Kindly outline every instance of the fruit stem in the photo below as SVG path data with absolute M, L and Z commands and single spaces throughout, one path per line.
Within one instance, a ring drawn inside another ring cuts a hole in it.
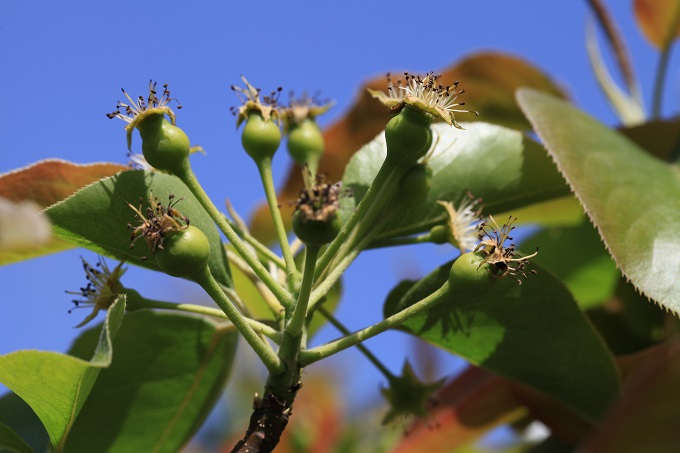
M 396 377 L 367 347 L 360 343 L 355 346 L 388 380 L 395 379 Z M 325 317 L 329 322 L 331 324 L 343 334 L 349 336 L 351 333 L 334 315 L 321 305 L 316 308 L 318 313 Z
M 661 49 L 658 64 L 656 70 L 653 94 L 652 115 L 652 119 L 659 118 L 661 114 L 663 94 L 664 90 L 671 47 L 674 42 L 674 35 L 680 24 L 680 5 L 677 5 L 672 18 L 671 23 Z
M 450 296 L 450 286 L 447 281 L 438 290 L 407 308 L 373 325 L 356 332 L 315 348 L 300 352 L 300 366 L 304 367 L 356 345 L 389 329 L 397 326 L 419 314 L 442 302 Z
M 430 232 L 415 236 L 399 237 L 394 237 L 379 239 L 370 243 L 365 249 L 373 249 L 406 245 L 420 244 L 425 243 L 432 243 Z
M 262 264 L 254 253 L 245 244 L 231 226 L 226 220 L 222 213 L 219 212 L 201 186 L 194 174 L 187 160 L 186 164 L 182 170 L 177 172 L 176 176 L 180 178 L 190 190 L 230 242 L 236 251 L 247 263 L 267 287 L 284 306 L 288 306 L 295 302 L 289 292 L 278 283 Z
M 237 223 L 226 217 L 224 218 L 232 227 L 235 231 L 243 240 L 254 248 L 256 252 L 261 255 L 261 259 L 272 262 L 279 268 L 284 270 L 286 269 L 286 265 L 285 261 L 266 246 L 250 234 L 250 232 L 240 227 Z
M 239 312 L 231 301 L 222 290 L 217 282 L 211 274 L 207 266 L 203 270 L 194 276 L 194 281 L 200 285 L 224 312 L 226 316 L 235 326 L 244 338 L 250 345 L 271 374 L 278 374 L 284 371 L 285 368 L 283 363 L 265 340 L 259 337 L 256 332 L 245 317 Z
M 283 222 L 273 181 L 272 168 L 272 162 L 271 158 L 263 158 L 256 161 L 269 207 L 278 240 L 286 267 L 286 272 L 288 287 L 291 292 L 295 288 L 299 280 L 299 274 L 292 254 L 290 248 L 286 231 Z
M 289 338 L 296 338 L 302 336 L 303 331 L 308 309 L 311 291 L 314 279 L 316 261 L 319 254 L 320 247 L 313 245 L 307 245 L 306 250 L 304 271 L 297 301 L 294 307 L 292 307 L 292 312 L 290 319 L 284 330 L 284 342 Z M 290 307 L 286 312 L 290 312 Z M 300 344 L 296 345 L 299 349 Z
M 382 165 L 367 191 L 361 199 L 358 205 L 337 236 L 329 245 L 317 263 L 316 275 L 317 279 L 328 266 L 340 248 L 345 244 L 345 248 L 352 245 L 346 241 L 350 234 L 360 222 L 363 224 L 370 224 L 381 211 L 390 198 L 398 180 L 405 171 L 404 165 L 400 165 L 392 159 L 388 155 Z
M 219 309 L 198 305 L 182 303 L 176 303 L 160 301 L 145 298 L 141 296 L 135 297 L 135 301 L 134 305 L 135 309 L 159 309 L 172 310 L 198 314 L 224 319 L 227 319 L 225 312 Z M 244 317 L 244 320 L 251 326 L 253 330 L 268 337 L 279 344 L 281 337 L 281 333 L 269 326 L 256 320 Z

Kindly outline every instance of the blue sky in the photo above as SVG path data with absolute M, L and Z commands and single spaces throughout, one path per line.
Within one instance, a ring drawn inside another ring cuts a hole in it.
M 103 161 L 127 162 L 123 122 L 109 120 L 103 115 L 113 110 L 123 88 L 134 94 L 143 93 L 150 78 L 168 84 L 183 104 L 178 121 L 194 143 L 204 147 L 208 155 L 192 157 L 192 166 L 219 207 L 227 196 L 245 217 L 263 196 L 255 167 L 242 150 L 229 107 L 238 103 L 229 87 L 243 74 L 266 91 L 279 86 L 299 92 L 321 90 L 323 96 L 336 100 L 336 106 L 319 121 L 326 125 L 341 116 L 356 96 L 359 85 L 368 78 L 401 68 L 422 72 L 440 69 L 471 53 L 482 50 L 498 50 L 521 56 L 551 74 L 582 108 L 609 124 L 617 124 L 590 72 L 585 52 L 584 25 L 588 15 L 585 1 L 486 1 L 472 0 L 435 3 L 363 1 L 231 2 L 42 2 L 7 0 L 0 3 L 0 51 L 4 69 L 0 74 L 3 106 L 0 110 L 0 174 L 52 156 L 80 163 Z M 30 348 L 64 351 L 79 332 L 73 328 L 87 312 L 67 313 L 71 298 L 63 290 L 78 288 L 83 282 L 78 255 L 95 260 L 93 253 L 77 250 L 0 268 L 3 314 L 0 318 L 0 353 Z M 426 247 L 375 252 L 361 258 L 347 273 L 346 297 L 338 315 L 353 329 L 379 319 L 384 296 L 400 277 L 421 274 L 451 257 L 451 249 Z M 608 1 L 630 48 L 648 106 L 657 55 L 635 26 L 629 1 Z M 130 269 L 123 282 L 152 298 L 179 301 L 200 297 L 200 291 L 191 285 L 137 269 Z M 381 378 L 354 350 L 334 358 L 332 363 L 351 366 L 359 377 L 351 395 L 376 395 Z M 390 333 L 367 343 L 397 372 L 412 347 L 400 333 Z M 664 106 L 666 115 L 678 112 L 678 61 L 673 59 Z M 282 182 L 290 161 L 283 151 L 275 159 L 275 180 Z M 442 370 L 453 371 L 459 364 L 451 359 Z M 320 337 L 329 340 L 337 334 L 328 328 Z

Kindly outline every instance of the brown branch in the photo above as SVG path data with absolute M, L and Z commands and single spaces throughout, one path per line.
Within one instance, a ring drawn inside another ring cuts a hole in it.
M 629 94 L 636 96 L 637 84 L 631 62 L 627 50 L 620 33 L 609 12 L 600 0 L 586 0 L 596 17 L 599 24 L 604 32 L 609 44 L 613 51 L 621 73 L 626 83 Z
M 282 434 L 285 429 L 292 414 L 292 401 L 299 387 L 299 384 L 290 389 L 291 396 L 290 401 L 286 401 L 275 396 L 270 390 L 266 390 L 263 397 L 256 396 L 253 405 L 253 412 L 250 419 L 249 426 L 242 440 L 240 440 L 232 450 L 231 453 L 268 453 L 272 452 L 279 442 Z

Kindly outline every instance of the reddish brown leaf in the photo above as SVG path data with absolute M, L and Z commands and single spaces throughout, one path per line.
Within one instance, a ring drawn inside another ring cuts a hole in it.
M 668 46 L 672 40 L 680 36 L 680 24 L 679 20 L 680 10 L 680 3 L 676 0 L 634 0 L 634 10 L 638 25 L 649 42 L 660 50 Z
M 458 63 L 439 72 L 442 76 L 442 82 L 448 84 L 459 81 L 466 92 L 463 96 L 468 108 L 479 112 L 479 119 L 472 114 L 459 114 L 456 118 L 460 121 L 473 121 L 480 120 L 527 131 L 531 127 L 516 104 L 514 93 L 518 87 L 532 87 L 562 97 L 563 93 L 551 79 L 537 68 L 520 58 L 494 52 L 483 52 L 470 55 Z M 324 134 L 326 150 L 320 164 L 320 172 L 325 173 L 332 182 L 341 179 L 346 165 L 353 154 L 383 130 L 390 117 L 387 109 L 369 95 L 366 89 L 387 90 L 386 78 L 381 76 L 370 80 L 360 88 L 357 100 L 346 115 L 327 128 Z M 273 242 L 275 238 L 268 208 L 261 204 L 251 216 L 251 229 L 254 236 L 265 242 Z M 297 198 L 303 183 L 299 167 L 293 166 L 290 170 L 286 181 L 279 193 L 279 200 L 283 206 Z M 289 229 L 291 210 L 283 208 L 284 219 Z M 396 75 L 404 71 L 391 71 Z
M 645 452 L 649 453 L 676 452 L 680 447 L 680 353 L 680 337 L 641 353 L 621 361 L 622 370 L 629 375 L 625 386 L 622 400 L 612 410 L 600 428 L 585 445 L 581 451 L 585 453 L 606 453 L 613 452 L 620 453 Z
M 391 452 L 396 453 L 415 453 L 419 452 L 444 453 L 478 439 L 496 426 L 517 420 L 526 413 L 513 395 L 508 381 L 480 368 L 471 367 L 439 391 L 434 398 L 435 402 L 431 415 L 424 420 L 416 422 L 409 430 L 407 434 Z
M 590 433 L 595 428 L 593 424 L 579 416 L 555 400 L 529 387 L 515 383 L 509 382 L 512 395 L 516 398 L 517 402 L 527 408 L 532 419 L 538 420 L 549 428 L 552 435 L 561 440 L 562 442 L 574 445 Z
M 76 164 L 61 160 L 49 159 L 0 175 L 0 196 L 15 202 L 29 200 L 35 203 L 41 208 L 45 208 L 68 197 L 81 188 L 98 180 L 128 169 L 128 167 L 112 163 Z M 48 243 L 42 246 L 0 251 L 0 265 L 16 262 L 72 248 L 71 244 L 53 237 Z
M 13 201 L 31 200 L 43 208 L 47 207 L 66 198 L 79 189 L 100 179 L 111 176 L 121 171 L 130 169 L 124 165 L 110 163 L 76 164 L 61 160 L 49 159 L 0 175 L 0 196 Z

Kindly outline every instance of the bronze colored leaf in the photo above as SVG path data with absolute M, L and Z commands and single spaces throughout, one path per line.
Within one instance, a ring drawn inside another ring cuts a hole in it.
M 634 11 L 638 24 L 644 35 L 649 41 L 653 45 L 659 49 L 663 49 L 669 45 L 671 41 L 680 36 L 680 3 L 676 0 L 634 0 Z
M 45 208 L 68 197 L 81 188 L 98 180 L 130 168 L 119 164 L 110 163 L 76 164 L 62 160 L 54 159 L 49 159 L 0 175 L 0 198 L 4 198 L 16 203 L 26 201 L 31 201 L 41 208 Z M 0 265 L 21 261 L 72 248 L 73 245 L 52 236 L 48 243 L 29 247 L 6 249 L 0 250 Z
M 624 375 L 628 374 L 622 400 L 614 407 L 602 425 L 580 451 L 590 453 L 594 452 L 603 453 L 615 452 L 619 453 L 640 452 L 675 452 L 680 444 L 680 407 L 677 403 L 680 399 L 680 342 L 677 336 L 665 343 L 630 357 L 620 362 Z
M 129 168 L 119 164 L 110 163 L 76 164 L 67 161 L 55 159 L 49 159 L 0 175 L 0 196 L 16 202 L 26 200 L 30 200 L 45 208 L 66 198 L 81 188 L 100 179 L 114 175 Z
M 509 381 L 481 368 L 470 367 L 439 391 L 434 397 L 433 411 L 425 418 L 417 421 L 408 429 L 407 433 L 389 453 L 415 453 L 419 452 L 440 453 L 450 452 L 479 438 L 495 427 L 507 423 L 520 419 L 526 412 L 512 395 Z

